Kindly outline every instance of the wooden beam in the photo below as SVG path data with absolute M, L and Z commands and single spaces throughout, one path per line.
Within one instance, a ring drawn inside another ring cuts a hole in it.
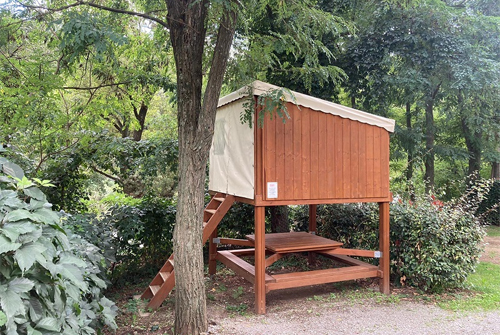
M 376 277 L 378 276 L 378 270 L 376 267 L 370 268 L 359 266 L 353 266 L 353 267 L 329 269 L 325 270 L 320 270 L 273 275 L 275 281 L 274 283 L 270 282 L 265 285 L 269 291 L 273 290 L 312 285 L 343 281 L 363 278 Z
M 336 249 L 329 251 L 328 250 L 328 254 L 333 255 L 345 255 L 349 256 L 368 257 L 374 258 L 376 257 L 375 252 L 376 254 L 376 251 L 370 250 L 352 249 L 340 248 L 336 248 Z
M 254 245 L 254 243 L 253 242 L 246 239 L 240 239 L 224 238 L 220 238 L 219 240 L 219 244 L 229 245 L 248 246 L 253 247 Z
M 310 205 L 309 206 L 309 228 L 308 226 L 309 233 L 313 233 L 316 234 L 317 232 L 317 222 L 316 218 L 317 214 L 317 206 L 316 204 L 312 204 Z M 312 265 L 316 264 L 316 260 L 315 253 L 313 252 L 309 252 L 308 255 L 308 263 Z
M 257 314 L 265 314 L 266 310 L 266 303 L 265 264 L 265 207 L 255 207 L 255 281 L 254 285 L 255 295 L 255 308 Z
M 276 253 L 272 255 L 265 260 L 265 266 L 266 268 L 273 264 L 275 262 L 283 257 L 285 255 L 278 253 Z
M 253 284 L 255 283 L 255 267 L 233 254 L 232 251 L 219 251 L 217 254 L 216 259 L 225 265 L 232 270 L 237 274 L 241 276 Z M 272 276 L 266 275 L 265 280 L 270 282 L 274 280 Z
M 378 267 L 374 265 L 355 259 L 348 256 L 342 255 L 338 255 L 330 254 L 330 251 L 321 251 L 317 252 L 327 257 L 342 263 L 345 264 L 353 266 L 361 266 L 370 268 L 374 268 L 378 269 Z
M 209 243 L 209 258 L 208 265 L 209 275 L 215 275 L 216 273 L 216 269 L 217 263 L 216 259 L 217 253 L 217 244 L 213 242 L 213 239 L 217 237 L 217 228 L 215 228 L 211 235 L 210 234 L 208 245 Z
M 313 199 L 291 200 L 264 200 L 256 195 L 256 196 L 254 201 L 247 201 L 238 199 L 238 201 L 249 203 L 252 203 L 256 206 L 272 206 L 295 205 L 300 205 L 323 204 L 361 203 L 369 203 L 390 202 L 392 197 L 374 197 L 352 198 L 343 198 L 321 199 Z
M 379 249 L 382 253 L 382 256 L 379 261 L 379 267 L 382 272 L 382 277 L 379 282 L 379 288 L 381 293 L 386 294 L 390 294 L 390 211 L 389 202 L 380 202 L 379 205 Z

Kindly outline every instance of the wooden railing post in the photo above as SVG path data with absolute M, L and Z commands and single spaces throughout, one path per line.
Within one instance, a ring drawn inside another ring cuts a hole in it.
M 257 206 L 255 207 L 255 282 L 254 286 L 255 294 L 255 309 L 257 314 L 265 314 L 266 309 L 265 269 L 265 207 Z
M 216 262 L 217 250 L 217 244 L 213 242 L 213 239 L 217 237 L 218 232 L 216 227 L 209 238 L 209 258 L 208 267 L 209 275 L 215 275 L 216 273 L 217 261 Z
M 389 214 L 389 202 L 380 202 L 379 205 L 379 249 L 382 253 L 379 264 L 379 269 L 382 273 L 382 278 L 380 278 L 379 285 L 380 292 L 384 294 L 390 294 L 390 232 L 389 221 L 390 223 Z

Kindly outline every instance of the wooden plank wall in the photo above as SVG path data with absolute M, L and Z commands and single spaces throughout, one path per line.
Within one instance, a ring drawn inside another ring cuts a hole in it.
M 284 123 L 279 118 L 271 120 L 266 116 L 263 132 L 263 151 L 264 179 L 263 191 L 265 200 L 278 200 L 355 199 L 389 197 L 389 133 L 385 129 L 302 107 L 288 104 L 288 108 L 291 118 Z M 267 199 L 266 189 L 267 182 L 278 182 L 278 199 Z

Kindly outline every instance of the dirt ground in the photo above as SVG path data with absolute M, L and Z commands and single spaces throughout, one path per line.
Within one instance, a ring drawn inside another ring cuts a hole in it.
M 312 334 L 423 334 L 500 334 L 500 315 L 499 311 L 462 314 L 443 310 L 436 306 L 439 302 L 454 298 L 458 294 L 465 295 L 474 293 L 468 292 L 459 292 L 434 296 L 430 296 L 408 288 L 393 288 L 391 296 L 379 295 L 377 281 L 373 279 L 353 281 L 274 291 L 267 294 L 266 315 L 255 315 L 254 310 L 254 293 L 252 285 L 226 268 L 221 266 L 216 276 L 212 278 L 206 277 L 207 297 L 207 309 L 209 321 L 209 334 L 233 335 Z M 117 320 L 119 327 L 115 334 L 121 335 L 150 334 L 161 335 L 172 334 L 175 290 L 157 311 L 146 311 L 139 300 L 133 299 L 148 283 L 135 287 L 123 287 L 110 295 L 120 308 L 120 313 Z M 500 237 L 485 237 L 485 250 L 480 261 L 500 264 Z
M 500 237 L 492 237 L 486 236 L 484 240 L 485 244 L 485 251 L 480 259 L 480 261 L 492 263 L 499 265 L 500 265 Z

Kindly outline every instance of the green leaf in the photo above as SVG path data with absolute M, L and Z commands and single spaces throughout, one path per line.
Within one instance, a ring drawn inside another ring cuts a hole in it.
M 26 210 L 22 209 L 17 209 L 13 211 L 8 213 L 5 218 L 4 220 L 7 222 L 12 222 L 19 221 L 24 219 L 28 219 L 32 220 L 32 216 L 30 212 Z
M 11 251 L 17 250 L 21 245 L 20 243 L 14 243 L 6 237 L 2 235 L 0 235 L 0 254 L 5 253 Z
M 41 319 L 37 324 L 35 328 L 49 330 L 47 331 L 59 332 L 61 328 L 61 324 L 57 319 L 49 317 L 48 317 Z
M 17 221 L 19 222 L 8 223 L 4 225 L 2 229 L 1 229 L 6 236 L 10 238 L 11 241 L 15 241 L 18 239 L 19 235 L 29 233 L 37 230 L 41 228 L 32 223 L 28 221 Z
M 1 311 L 0 312 L 0 327 L 1 327 L 6 324 L 7 319 L 6 315 Z
M 8 175 L 16 178 L 21 179 L 24 177 L 24 173 L 20 166 L 17 165 L 17 164 L 10 162 L 4 162 L 2 166 L 3 172 Z
M 57 213 L 47 208 L 41 208 L 32 213 L 32 217 L 38 221 L 49 225 L 53 225 L 58 223 L 60 219 L 60 218 Z
M 8 285 L 9 289 L 16 293 L 22 293 L 30 291 L 34 286 L 34 283 L 30 280 L 26 278 L 15 278 L 11 281 L 10 281 Z
M 48 249 L 44 246 L 36 243 L 30 243 L 23 246 L 15 252 L 14 257 L 18 263 L 19 266 L 23 272 L 31 267 L 39 258 L 42 253 Z
M 72 264 L 82 268 L 86 268 L 86 264 L 83 260 L 68 253 L 65 253 L 60 256 L 59 264 Z
M 44 194 L 39 188 L 35 187 L 31 187 L 23 189 L 23 192 L 28 196 L 35 199 L 42 201 L 46 201 L 46 198 Z
M 30 299 L 29 313 L 31 321 L 35 322 L 41 319 L 42 318 L 44 309 L 41 303 L 37 298 L 32 296 Z
M 0 291 L 0 304 L 7 317 L 7 318 L 11 318 L 18 314 L 24 314 L 24 306 L 21 297 L 16 293 L 12 291 L 8 290 L 3 292 Z
M 36 330 L 30 326 L 28 325 L 27 329 L 28 331 L 27 335 L 43 335 L 40 331 Z

